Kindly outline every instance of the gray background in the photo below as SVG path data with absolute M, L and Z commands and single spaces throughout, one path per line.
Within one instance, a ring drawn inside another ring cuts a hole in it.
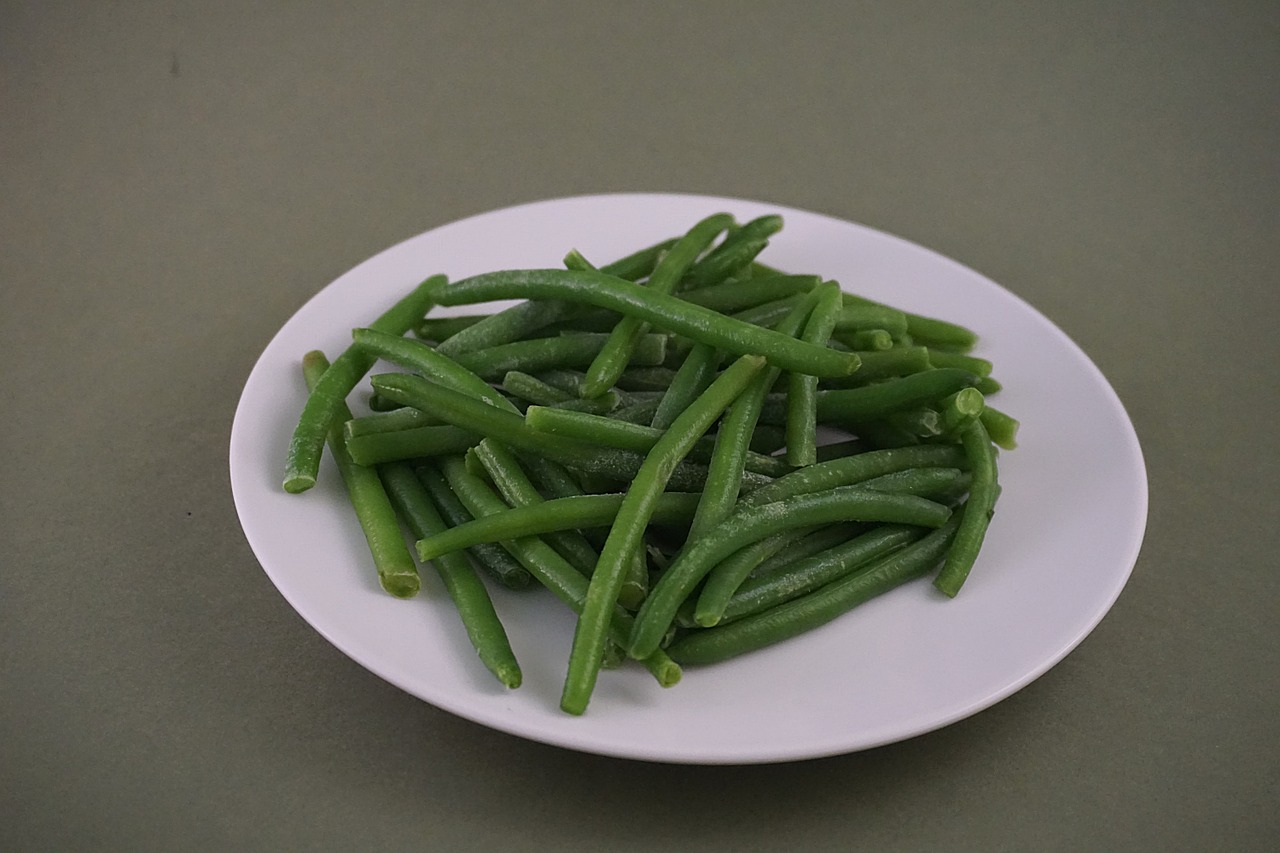
M 8 850 L 700 849 L 707 850 L 1267 850 L 1280 843 L 1275 449 L 1280 11 L 1274 3 L 117 3 L 0 3 L 0 335 L 4 399 L 0 599 L 0 848 Z M 682 191 L 759 198 L 867 223 L 927 245 L 983 272 L 1037 306 L 1091 354 L 1126 404 L 1146 452 L 1152 496 L 1147 540 L 1131 582 L 1099 629 L 1052 672 L 989 711 L 930 735 L 860 754 L 771 767 L 709 768 L 654 765 L 576 754 L 497 733 L 447 715 L 379 681 L 330 647 L 275 593 L 240 533 L 230 496 L 226 449 L 233 410 L 250 367 L 273 333 L 310 295 L 357 262 L 408 236 L 472 213 L 544 197 L 616 190 Z

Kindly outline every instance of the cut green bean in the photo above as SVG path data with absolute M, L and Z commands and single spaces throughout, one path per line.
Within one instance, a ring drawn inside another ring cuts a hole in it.
M 855 455 L 836 458 L 797 470 L 743 497 L 741 503 L 745 506 L 754 506 L 779 501 L 792 496 L 859 484 L 875 477 L 911 468 L 928 467 L 968 467 L 963 449 L 950 445 L 930 445 L 917 447 L 871 451 Z
M 283 486 L 286 492 L 299 493 L 314 486 L 324 443 L 345 404 L 345 400 L 355 386 L 374 364 L 375 359 L 353 346 L 344 351 L 315 383 L 315 388 L 309 393 L 288 448 Z M 448 281 L 444 276 L 434 276 L 427 279 L 371 324 L 378 331 L 402 335 L 416 324 L 431 306 L 433 294 Z
M 508 688 L 520 687 L 522 673 L 504 628 L 495 610 L 487 590 L 463 553 L 454 553 L 440 556 L 432 562 L 458 614 L 471 643 L 483 664 Z M 379 474 L 389 497 L 415 538 L 421 539 L 448 528 L 412 468 L 402 463 L 392 463 L 379 468 Z
M 752 262 L 768 244 L 768 238 L 783 228 L 783 218 L 775 214 L 768 214 L 751 220 L 739 227 L 731 229 L 724 241 L 696 263 L 688 272 L 681 283 L 684 290 L 694 290 L 717 284 L 745 267 L 749 267 Z
M 354 346 L 371 356 L 382 359 L 420 374 L 435 383 L 478 399 L 504 411 L 515 412 L 515 407 L 467 366 L 419 341 L 387 334 L 374 329 L 355 329 L 352 333 Z
M 799 294 L 810 292 L 823 282 L 822 277 L 809 275 L 785 275 L 756 278 L 745 281 L 733 281 L 681 293 L 681 298 L 691 303 L 726 314 L 739 312 Z
M 538 338 L 515 341 L 487 348 L 459 353 L 456 357 L 457 362 L 488 381 L 500 381 L 508 371 L 532 373 L 555 368 L 582 368 L 590 365 L 610 339 L 608 335 L 589 333 L 576 333 L 547 338 Z M 666 354 L 667 336 L 658 334 L 644 334 L 635 339 L 632 355 L 633 365 L 649 366 L 662 364 Z M 610 389 L 606 387 L 595 393 L 582 395 L 596 398 Z
M 549 590 L 576 613 L 581 613 L 587 601 L 589 582 L 543 541 L 535 537 L 524 537 L 505 541 L 504 546 Z M 451 458 L 444 461 L 443 471 L 452 490 L 477 518 L 511 510 L 483 481 L 466 471 L 465 464 L 460 458 Z M 661 650 L 641 661 L 664 688 L 679 682 L 681 671 Z M 614 607 L 606 616 L 606 639 L 624 645 L 634 620 L 622 608 Z
M 715 214 L 695 224 L 661 259 L 648 279 L 647 290 L 652 294 L 670 295 L 684 274 L 715 237 L 733 224 L 733 218 L 728 214 Z M 583 396 L 594 397 L 612 387 L 633 359 L 633 350 L 650 325 L 642 318 L 627 314 L 621 318 L 608 340 L 586 371 L 587 378 Z
M 535 405 L 564 407 L 573 410 L 599 414 L 607 414 L 617 408 L 620 400 L 616 391 L 610 390 L 596 398 L 583 398 L 546 383 L 534 376 L 520 371 L 510 371 L 502 378 L 502 388 L 509 394 Z
M 728 598 L 712 597 L 706 588 L 698 599 L 695 619 L 700 626 L 709 627 L 768 609 L 815 590 L 844 576 L 863 565 L 922 538 L 928 531 L 917 527 L 890 524 L 881 525 L 814 555 L 800 559 L 790 564 L 785 572 L 748 578 Z
M 934 403 L 965 387 L 974 387 L 980 379 L 965 371 L 949 368 L 938 368 L 863 387 L 820 391 L 817 395 L 817 416 L 820 422 L 840 425 L 859 424 L 880 419 L 893 412 Z M 770 395 L 765 401 L 761 415 L 761 422 L 777 424 L 786 422 L 786 400 L 784 395 Z
M 435 425 L 392 431 L 384 431 L 344 438 L 348 452 L 355 463 L 366 466 L 463 452 L 481 441 L 481 435 L 450 425 Z
M 813 464 L 816 460 L 817 394 L 818 377 L 808 374 L 792 372 L 788 376 L 788 388 L 786 430 L 787 462 L 796 467 Z M 827 346 L 841 303 L 841 293 L 836 282 L 827 282 L 814 291 L 817 295 L 814 307 L 800 335 L 801 340 L 820 346 Z
M 1016 419 L 1003 412 L 986 405 L 979 416 L 992 441 L 999 447 L 1006 450 L 1012 450 L 1016 448 L 1019 423 Z
M 933 367 L 946 367 L 962 369 L 981 377 L 990 377 L 993 368 L 992 361 L 971 355 L 936 349 L 928 349 L 929 361 Z
M 467 549 L 467 553 L 479 567 L 507 589 L 522 590 L 529 587 L 533 579 L 529 572 L 512 557 L 504 548 L 494 543 L 478 543 Z M 412 466 L 415 474 L 450 529 L 469 523 L 474 520 L 474 516 L 460 501 L 436 466 L 428 463 L 420 463 Z
M 847 486 L 814 493 L 795 495 L 773 503 L 741 508 L 702 538 L 689 544 L 653 588 L 638 612 L 629 647 L 632 657 L 644 657 L 655 649 L 670 626 L 681 603 L 714 565 L 738 549 L 782 530 L 848 520 L 890 522 L 929 527 L 941 526 L 952 513 L 947 507 L 915 496 L 884 493 L 855 486 Z
M 656 410 L 651 425 L 657 429 L 666 429 L 676 418 L 714 379 L 721 360 L 720 354 L 714 348 L 704 344 L 697 344 L 691 349 L 678 369 Z
M 414 329 L 414 333 L 419 339 L 439 343 L 486 318 L 488 315 L 477 314 L 442 317 L 425 316 Z
M 552 270 L 514 270 L 483 274 L 435 289 L 431 294 L 441 305 L 456 305 L 512 298 L 567 299 L 607 308 L 644 320 L 655 328 L 715 346 L 733 355 L 759 354 L 781 369 L 810 373 L 822 377 L 847 376 L 857 371 L 860 361 L 856 355 L 808 344 L 770 330 L 729 318 L 715 312 L 602 273 Z
M 971 423 L 960 436 L 972 475 L 969 496 L 960 510 L 961 518 L 954 542 L 947 554 L 944 565 L 934 582 L 935 587 L 951 598 L 956 595 L 968 576 L 984 540 L 994 508 L 998 490 L 996 454 L 989 436 L 980 419 Z
M 753 615 L 719 626 L 689 633 L 669 646 L 667 652 L 684 665 L 699 665 L 717 662 L 782 641 L 825 624 L 863 603 L 927 572 L 942 559 L 955 533 L 955 523 L 948 523 L 916 542 L 877 560 L 869 566 L 803 596 Z
M 826 381 L 823 386 L 835 388 L 863 386 L 886 379 L 900 377 L 925 372 L 935 367 L 930 361 L 930 351 L 924 347 L 916 346 L 899 346 L 884 350 L 862 351 L 858 353 L 862 365 L 857 373 L 852 376 Z
M 394 409 L 353 418 L 345 422 L 343 427 L 344 439 L 349 440 L 354 437 L 383 432 L 391 432 L 424 426 L 433 426 L 440 425 L 442 421 L 420 410 L 409 407 L 398 406 Z
M 347 490 L 351 503 L 367 542 L 382 588 L 397 598 L 411 598 L 420 590 L 420 580 L 416 565 L 404 542 L 396 514 L 375 469 L 363 467 L 352 461 L 343 443 L 341 422 L 351 417 L 346 404 L 341 399 L 332 411 L 336 418 L 328 427 L 327 443 Z M 313 350 L 303 357 L 303 375 L 309 391 L 313 392 L 331 367 L 323 353 Z
M 672 425 L 649 453 L 627 492 L 604 547 L 596 570 L 591 579 L 585 604 L 575 632 L 561 703 L 562 710 L 575 714 L 584 713 L 597 678 L 606 637 L 609 614 L 615 607 L 628 562 L 642 546 L 644 532 L 674 467 L 766 363 L 759 356 L 743 356 L 727 368 Z M 632 656 L 643 659 L 658 650 L 654 648 Z

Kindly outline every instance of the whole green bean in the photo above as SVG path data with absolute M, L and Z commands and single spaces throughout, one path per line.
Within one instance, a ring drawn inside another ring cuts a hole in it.
M 340 422 L 339 414 L 345 406 L 345 400 L 355 386 L 374 364 L 375 359 L 353 347 L 348 347 L 316 382 L 308 397 L 291 439 L 287 454 L 283 486 L 286 492 L 299 493 L 314 486 L 323 447 L 334 423 Z M 433 294 L 448 280 L 443 276 L 434 276 L 427 279 L 377 319 L 371 326 L 379 331 L 402 335 L 422 318 L 432 303 Z
M 561 703 L 562 710 L 581 715 L 585 710 L 598 675 L 610 613 L 615 607 L 628 562 L 641 547 L 645 530 L 674 467 L 764 365 L 764 358 L 744 355 L 727 368 L 677 419 L 650 452 L 627 491 L 588 587 L 587 599 L 576 628 Z M 642 659 L 657 651 L 656 645 L 649 652 L 632 655 Z
M 673 292 L 683 275 L 717 235 L 733 224 L 733 218 L 728 214 L 716 214 L 699 221 L 663 256 L 648 279 L 647 290 L 654 294 L 668 295 Z M 638 340 L 645 334 L 649 325 L 644 319 L 628 314 L 621 318 L 608 340 L 586 371 L 587 378 L 583 396 L 594 397 L 612 387 L 631 361 Z
M 951 513 L 947 507 L 915 496 L 879 492 L 854 485 L 813 493 L 795 495 L 772 503 L 742 507 L 702 538 L 688 545 L 653 587 L 637 615 L 628 651 L 634 657 L 644 657 L 656 648 L 669 628 L 681 603 L 714 565 L 745 545 L 786 529 L 848 520 L 890 522 L 935 527 L 942 525 Z
M 553 270 L 513 270 L 480 275 L 435 289 L 431 294 L 441 305 L 456 305 L 511 298 L 571 299 L 640 318 L 656 328 L 715 346 L 733 355 L 760 353 L 772 364 L 786 370 L 811 373 L 820 377 L 845 376 L 857 371 L 860 361 L 856 355 L 811 345 L 774 331 L 729 318 L 715 312 L 602 273 Z
M 986 405 L 979 416 L 992 441 L 998 446 L 1006 450 L 1012 450 L 1016 448 L 1019 423 L 1016 419 L 1001 411 Z
M 805 595 L 759 613 L 715 627 L 689 633 L 669 646 L 668 651 L 675 660 L 687 665 L 699 665 L 717 662 L 776 643 L 827 623 L 864 602 L 927 572 L 942 559 L 955 532 L 955 523 L 948 523 L 917 542 L 884 556 L 867 567 Z
M 960 511 L 961 518 L 954 542 L 949 550 L 943 567 L 934 582 L 935 587 L 950 597 L 954 597 L 964 583 L 975 561 L 986 534 L 993 511 L 998 491 L 996 454 L 989 436 L 980 419 L 972 422 L 961 434 L 961 440 L 972 475 L 969 496 Z
M 375 469 L 362 467 L 352 461 L 343 444 L 341 422 L 351 416 L 345 402 L 340 400 L 332 411 L 336 418 L 328 427 L 327 443 L 346 487 L 351 503 L 367 542 L 383 589 L 398 598 L 410 598 L 417 594 L 421 585 L 417 569 L 405 544 L 396 515 Z M 309 390 L 313 392 L 331 367 L 323 353 L 313 351 L 305 355 L 303 361 L 303 375 Z
M 458 614 L 471 643 L 483 664 L 508 688 L 520 687 L 522 673 L 504 628 L 494 608 L 486 587 L 477 576 L 463 553 L 451 553 L 432 561 Z M 415 537 L 421 539 L 446 529 L 446 525 L 412 468 L 402 463 L 390 463 L 379 468 L 379 474 L 390 499 Z

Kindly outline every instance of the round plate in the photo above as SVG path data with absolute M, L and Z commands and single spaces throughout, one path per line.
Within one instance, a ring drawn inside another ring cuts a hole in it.
M 1088 634 L 1116 600 L 1136 561 L 1145 527 L 1148 488 L 1139 443 L 1119 399 L 1087 356 L 1039 312 L 983 276 L 929 250 L 869 228 L 810 212 L 747 200 L 668 194 L 617 194 L 542 201 L 474 216 L 411 238 L 357 266 L 317 294 L 283 326 L 259 359 L 244 388 L 230 438 L 230 473 L 235 502 L 246 537 L 269 577 L 299 614 L 339 649 L 379 676 L 436 706 L 488 726 L 539 741 L 601 754 L 680 763 L 753 763 L 802 759 L 854 751 L 905 739 L 965 718 L 1012 694 L 1056 664 Z M 925 580 L 906 585 L 809 634 L 722 664 L 687 670 L 680 685 L 663 690 L 637 665 L 603 673 L 584 717 L 562 714 L 557 705 L 573 631 L 573 616 L 547 593 L 494 590 L 495 601 L 524 670 L 524 685 L 513 691 L 502 688 L 476 659 L 437 577 L 425 566 L 423 592 L 416 600 L 396 600 L 381 591 L 337 472 L 326 455 L 316 489 L 290 496 L 281 487 L 285 450 L 305 398 L 299 359 L 312 348 L 336 357 L 349 342 L 351 328 L 367 324 L 419 281 L 441 271 L 454 279 L 503 268 L 556 267 L 571 247 L 602 263 L 681 232 L 701 217 L 726 210 L 741 220 L 776 211 L 786 222 L 761 259 L 781 269 L 821 273 L 850 290 L 899 307 L 964 324 L 982 335 L 976 354 L 992 359 L 1004 388 L 992 403 L 1021 420 L 1020 447 L 1000 455 L 1002 496 L 979 560 L 959 597 L 947 600 Z

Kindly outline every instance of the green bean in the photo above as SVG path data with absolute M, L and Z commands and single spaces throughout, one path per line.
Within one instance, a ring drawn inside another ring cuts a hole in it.
M 983 395 L 988 397 L 994 395 L 1002 389 L 1002 385 L 997 380 L 989 376 L 984 377 L 979 377 L 973 386 Z
M 809 275 L 785 275 L 764 277 L 742 281 L 731 281 L 681 293 L 681 298 L 691 303 L 726 314 L 739 312 L 792 296 L 809 292 L 822 283 L 822 277 Z
M 855 352 L 880 352 L 892 349 L 895 343 L 893 335 L 887 330 L 880 328 L 865 329 L 845 331 L 834 330 L 831 339 Z
M 901 311 L 885 306 L 853 303 L 849 294 L 842 294 L 842 306 L 835 323 L 835 329 L 843 333 L 874 329 L 886 331 L 892 336 L 897 339 L 907 332 L 909 325 L 908 317 Z
M 543 541 L 535 537 L 523 537 L 504 541 L 504 546 L 549 590 L 576 613 L 581 613 L 587 602 L 589 582 Z M 464 462 L 457 457 L 444 461 L 443 472 L 458 499 L 478 518 L 511 510 L 483 481 L 466 471 Z M 680 680 L 680 670 L 665 653 L 659 651 L 641 661 L 664 687 L 673 685 Z M 623 646 L 633 622 L 629 614 L 616 606 L 605 614 L 607 638 Z
M 466 460 L 476 459 L 506 502 L 514 507 L 543 505 L 545 500 L 524 471 L 515 455 L 498 443 L 486 439 L 469 451 Z M 578 530 L 566 529 L 539 534 L 566 560 L 585 577 L 591 576 L 599 555 Z
M 676 371 L 666 367 L 656 366 L 648 367 L 633 367 L 628 369 L 618 378 L 617 387 L 631 393 L 640 392 L 657 392 L 664 395 L 674 379 Z
M 705 588 L 698 600 L 696 620 L 699 625 L 706 627 L 729 622 L 767 609 L 815 590 L 846 575 L 869 562 L 922 538 L 926 531 L 917 527 L 890 524 L 879 526 L 813 555 L 798 559 L 789 565 L 785 572 L 747 578 L 728 599 L 720 600 L 710 598 Z
M 758 563 L 748 578 L 765 578 L 785 571 L 795 563 L 848 541 L 868 531 L 868 525 L 855 522 L 839 522 L 835 524 L 795 529 L 802 534 L 784 548 L 778 550 Z
M 936 349 L 927 349 L 930 363 L 933 367 L 946 367 L 962 369 L 981 377 L 989 377 L 993 369 L 992 361 L 970 355 Z
M 744 267 L 749 267 L 754 258 L 768 245 L 768 238 L 783 228 L 783 218 L 773 213 L 752 220 L 730 231 L 723 242 L 695 264 L 690 270 L 682 283 L 683 289 L 692 290 L 717 284 Z
M 376 393 L 368 395 L 367 404 L 372 413 L 384 413 L 389 412 L 401 407 L 399 403 L 387 399 Z
M 943 434 L 942 418 L 939 411 L 928 406 L 920 406 L 896 412 L 892 412 L 885 416 L 885 421 L 894 426 L 905 431 L 915 439 L 935 439 Z
M 949 437 L 958 436 L 971 421 L 980 417 L 985 407 L 985 397 L 975 388 L 962 389 L 944 400 L 940 404 L 943 434 Z
M 782 298 L 731 314 L 731 318 L 754 325 L 770 328 L 774 327 L 785 318 L 792 309 L 802 298 L 803 294 L 796 295 Z
M 847 520 L 892 522 L 937 528 L 952 514 L 947 507 L 915 496 L 884 493 L 855 486 L 846 486 L 813 493 L 795 495 L 772 503 L 742 507 L 702 538 L 688 545 L 652 589 L 637 615 L 628 651 L 634 657 L 643 657 L 655 649 L 670 625 L 680 604 L 714 565 L 740 548 L 765 537 L 788 529 Z
M 600 269 L 608 274 L 632 281 L 638 281 L 650 275 L 663 255 L 676 243 L 677 238 L 671 238 L 635 252 Z M 565 265 L 572 269 L 597 269 L 575 249 L 566 254 Z
M 925 372 L 935 367 L 930 361 L 930 351 L 924 347 L 910 346 L 898 346 L 886 350 L 870 351 L 862 351 L 858 353 L 862 365 L 857 373 L 852 376 L 828 381 L 823 385 L 835 388 L 864 386 L 884 379 L 900 377 Z
M 429 316 L 422 318 L 414 329 L 414 333 L 419 339 L 439 343 L 484 319 L 490 315 L 462 315 L 458 316 L 438 317 Z
M 817 392 L 818 377 L 808 374 L 792 372 L 788 377 L 788 390 L 786 428 L 787 461 L 794 466 L 810 465 L 816 461 Z M 841 293 L 836 282 L 827 282 L 814 291 L 817 295 L 817 300 L 800 336 L 801 340 L 820 346 L 827 346 L 835 321 L 836 314 L 840 307 Z
M 764 397 L 780 376 L 778 368 L 768 367 L 756 376 L 744 392 L 730 406 L 723 419 L 715 440 L 702 501 L 690 531 L 691 537 L 699 536 L 716 525 L 730 514 L 742 490 L 743 477 L 751 454 L 750 445 L 754 436 L 759 433 L 758 419 Z M 795 303 L 787 315 L 776 324 L 775 332 L 794 337 L 804 324 L 820 297 L 819 293 L 812 291 Z
M 456 362 L 488 381 L 499 381 L 510 370 L 532 373 L 559 367 L 579 368 L 589 365 L 609 340 L 609 336 L 591 333 L 577 333 L 548 338 L 534 338 L 456 354 Z M 660 365 L 665 357 L 667 341 L 666 335 L 646 334 L 636 339 L 633 353 L 634 365 Z M 596 397 L 607 391 L 607 387 L 583 396 Z
M 722 358 L 716 349 L 705 344 L 696 344 L 688 354 L 673 378 L 655 412 L 650 426 L 659 429 L 666 429 L 675 419 L 713 380 Z
M 675 660 L 687 665 L 699 665 L 717 662 L 776 643 L 827 623 L 864 602 L 925 573 L 943 557 L 955 531 L 955 523 L 948 523 L 918 541 L 880 558 L 869 566 L 803 596 L 756 614 L 712 628 L 691 632 L 669 646 L 668 651 Z
M 327 443 L 346 487 L 350 500 L 367 542 L 382 586 L 389 593 L 400 598 L 411 598 L 420 590 L 420 579 L 412 557 L 405 545 L 396 515 L 375 469 L 360 466 L 351 460 L 342 441 L 341 422 L 351 416 L 346 404 L 340 400 L 332 411 L 336 418 L 328 427 Z M 326 358 L 320 351 L 311 351 L 303 357 L 303 373 L 308 390 L 313 392 L 331 368 Z
M 609 416 L 614 420 L 643 426 L 649 424 L 661 403 L 660 397 L 626 405 L 613 411 Z
M 647 454 L 662 438 L 665 430 L 625 421 L 616 418 L 550 407 L 530 406 L 526 413 L 525 422 L 532 430 L 560 438 Z M 775 477 L 791 472 L 791 467 L 783 460 L 757 453 L 749 453 L 744 457 L 746 470 Z M 689 454 L 690 458 L 705 462 L 712 457 L 715 439 L 703 438 L 695 443 Z
M 938 501 L 940 496 L 947 497 L 957 492 L 957 485 L 961 486 L 960 493 L 967 489 L 971 479 L 970 473 L 954 467 L 930 466 L 907 469 L 885 474 L 863 481 L 860 485 L 865 488 L 901 494 L 910 494 Z
M 948 368 L 937 368 L 864 387 L 819 391 L 817 397 L 817 416 L 820 422 L 838 424 L 859 424 L 882 418 L 889 413 L 936 402 L 963 388 L 976 385 L 979 378 L 964 371 Z M 760 420 L 766 423 L 784 423 L 786 415 L 786 401 L 784 396 L 770 395 L 765 401 Z
M 357 464 L 367 466 L 412 459 L 464 452 L 482 439 L 480 435 L 449 425 L 433 425 L 347 437 L 345 443 L 352 460 Z
M 733 218 L 727 214 L 715 214 L 697 223 L 663 256 L 648 279 L 647 290 L 654 294 L 668 295 L 673 292 L 685 272 L 718 234 L 733 224 Z M 596 396 L 614 385 L 633 358 L 632 354 L 638 340 L 650 326 L 643 319 L 632 315 L 624 315 L 595 359 L 586 370 L 587 380 L 583 396 Z
M 475 398 L 410 374 L 379 374 L 370 378 L 375 389 L 400 403 L 427 411 L 460 428 L 493 438 L 518 452 L 525 451 L 547 456 L 571 468 L 626 482 L 639 471 L 644 458 L 637 453 L 568 440 L 531 429 L 520 415 L 498 409 Z M 671 487 L 681 490 L 700 488 L 705 481 L 706 471 L 688 463 L 681 463 L 672 476 Z M 748 482 L 744 477 L 744 487 L 757 487 L 767 480 L 758 475 Z
M 377 357 L 416 372 L 440 385 L 476 398 L 504 411 L 515 412 L 515 407 L 468 367 L 419 341 L 386 334 L 373 329 L 355 329 L 352 333 L 354 346 L 371 356 Z
M 1016 448 L 1019 423 L 1016 419 L 1003 412 L 986 405 L 979 417 L 994 443 L 1001 448 L 1007 450 L 1012 450 Z
M 872 478 L 902 470 L 921 467 L 967 467 L 965 455 L 961 449 L 951 445 L 930 445 L 917 447 L 871 451 L 851 456 L 840 457 L 795 471 L 743 497 L 741 502 L 745 506 L 761 505 L 785 499 L 792 496 L 859 484 Z
M 343 430 L 345 440 L 374 433 L 389 432 L 424 426 L 434 426 L 442 423 L 439 419 L 417 409 L 399 406 L 395 409 L 352 418 L 344 423 Z
M 573 395 L 559 388 L 548 384 L 529 374 L 519 371 L 510 371 L 502 378 L 502 388 L 509 394 L 536 405 L 555 406 L 597 414 L 606 414 L 616 409 L 619 403 L 619 396 L 612 389 L 595 398 L 584 398 Z
M 457 332 L 439 344 L 437 348 L 441 353 L 455 359 L 466 353 L 489 348 L 521 340 L 550 325 L 570 319 L 581 310 L 578 306 L 562 301 L 536 301 L 530 300 L 515 304 L 485 318 Z
M 989 436 L 980 419 L 972 422 L 961 435 L 962 445 L 973 476 L 969 496 L 960 511 L 961 518 L 954 542 L 947 554 L 944 566 L 934 581 L 935 587 L 951 598 L 957 594 L 969 574 L 984 540 L 994 508 L 998 490 L 996 454 Z
M 760 356 L 743 356 L 727 368 L 677 419 L 653 448 L 628 489 L 589 585 L 587 599 L 576 629 L 561 701 L 562 710 L 581 715 L 585 710 L 598 675 L 609 615 L 615 606 L 628 561 L 641 546 L 643 535 L 672 470 L 697 440 L 714 422 L 766 362 Z M 657 650 L 656 646 L 647 652 L 632 656 L 643 659 Z
M 506 588 L 520 590 L 528 588 L 533 580 L 531 574 L 502 547 L 493 543 L 477 543 L 466 550 L 468 554 L 476 564 Z M 412 469 L 449 528 L 458 527 L 473 521 L 474 517 L 458 498 L 436 466 L 428 463 L 419 463 Z
M 659 329 L 712 345 L 734 355 L 758 353 L 779 368 L 827 377 L 851 375 L 861 363 L 856 355 L 808 344 L 770 330 L 745 323 L 614 277 L 588 271 L 542 270 L 513 270 L 480 275 L 438 288 L 431 295 L 443 305 L 455 305 L 511 298 L 571 299 L 639 318 Z
M 334 423 L 339 422 L 339 413 L 345 406 L 345 400 L 357 383 L 372 367 L 375 360 L 360 350 L 350 347 L 340 355 L 317 382 L 309 394 L 288 448 L 283 486 L 286 492 L 299 493 L 314 486 L 323 447 Z M 423 282 L 375 321 L 371 326 L 380 331 L 402 335 L 422 318 L 431 304 L 433 295 L 447 280 L 442 276 L 433 276 Z
M 977 335 L 965 327 L 945 321 L 908 312 L 902 312 L 906 318 L 906 331 L 916 343 L 932 347 L 940 345 L 966 352 L 977 343 Z M 845 300 L 847 306 L 870 306 L 889 307 L 861 296 L 846 293 Z
M 484 585 L 475 573 L 464 554 L 454 553 L 442 556 L 432 561 L 458 614 L 471 643 L 483 664 L 508 688 L 520 687 L 522 674 L 507 635 Z M 401 462 L 380 466 L 379 473 L 389 498 L 415 537 L 421 539 L 446 529 L 446 525 L 424 488 L 410 467 Z

